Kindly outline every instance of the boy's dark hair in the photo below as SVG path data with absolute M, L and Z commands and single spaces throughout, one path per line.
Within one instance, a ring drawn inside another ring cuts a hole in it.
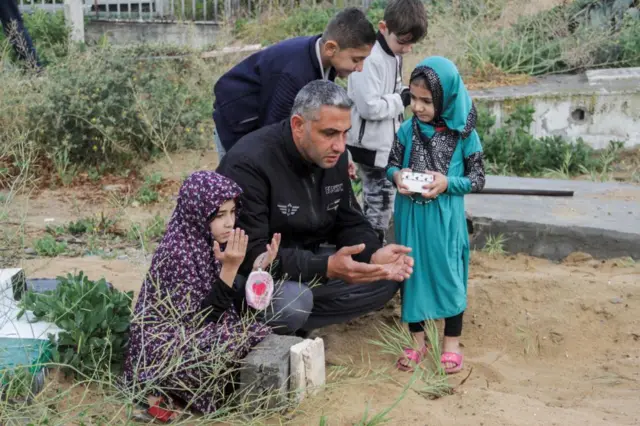
M 385 9 L 383 18 L 390 33 L 400 37 L 411 35 L 409 42 L 416 43 L 426 36 L 428 27 L 427 13 L 422 0 L 390 0 Z
M 322 41 L 325 42 L 332 40 L 336 42 L 341 49 L 358 48 L 368 45 L 373 45 L 376 41 L 376 36 L 374 28 L 367 18 L 364 12 L 358 8 L 354 7 L 350 7 L 344 9 L 336 14 L 327 25 L 322 36 Z

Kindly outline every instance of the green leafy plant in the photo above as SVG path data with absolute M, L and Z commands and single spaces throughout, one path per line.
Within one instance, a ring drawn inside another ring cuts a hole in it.
M 80 219 L 75 222 L 71 222 L 66 226 L 70 234 L 77 235 L 93 232 L 94 228 L 93 220 L 91 219 Z
M 34 246 L 36 253 L 42 256 L 53 257 L 57 256 L 63 253 L 67 250 L 67 244 L 64 242 L 58 242 L 52 235 L 48 234 L 35 241 Z
M 19 318 L 28 310 L 33 312 L 36 320 L 44 320 L 54 323 L 63 330 L 59 335 L 57 342 L 50 336 L 52 342 L 57 344 L 53 352 L 54 361 L 68 366 L 67 373 L 93 375 L 100 372 L 115 371 L 121 369 L 128 338 L 133 292 L 122 292 L 109 286 L 105 280 L 91 281 L 81 270 L 77 275 L 69 274 L 65 277 L 57 277 L 60 282 L 56 290 L 43 293 L 27 292 L 21 300 Z
M 154 173 L 146 178 L 144 183 L 139 190 L 136 196 L 136 200 L 142 205 L 151 204 L 157 202 L 159 198 L 158 189 L 163 180 L 162 175 L 158 173 Z

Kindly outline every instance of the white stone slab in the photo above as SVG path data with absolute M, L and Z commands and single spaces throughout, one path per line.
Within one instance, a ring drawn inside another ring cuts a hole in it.
M 0 270 L 0 337 L 9 338 L 18 338 L 48 340 L 48 334 L 52 334 L 56 337 L 62 330 L 54 324 L 43 321 L 31 322 L 34 318 L 32 312 L 28 311 L 20 320 L 16 319 L 20 309 L 16 300 L 14 300 L 13 294 L 12 277 L 21 272 L 22 270 L 18 268 Z
M 326 381 L 326 376 L 324 352 L 324 344 L 322 338 L 317 338 L 313 340 L 307 339 L 291 347 L 290 352 L 290 389 L 294 394 L 294 398 L 296 402 L 300 402 L 307 396 L 311 396 L 317 394 Z

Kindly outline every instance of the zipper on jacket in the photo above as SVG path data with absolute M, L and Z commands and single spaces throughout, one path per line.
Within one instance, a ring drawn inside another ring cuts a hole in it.
M 362 146 L 362 142 L 364 135 L 366 124 L 366 120 L 362 118 L 361 119 L 361 124 L 359 132 L 358 144 Z
M 315 179 L 313 174 L 312 173 L 310 178 L 312 185 L 309 184 L 309 182 L 307 179 L 304 179 L 304 186 L 310 201 L 310 206 L 312 221 L 313 224 L 317 224 L 317 213 L 315 209 L 314 200 L 312 194 L 312 186 L 313 185 L 315 185 Z

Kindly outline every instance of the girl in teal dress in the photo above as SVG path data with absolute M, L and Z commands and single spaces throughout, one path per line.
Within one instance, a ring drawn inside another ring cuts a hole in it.
M 419 363 L 428 351 L 424 330 L 424 320 L 445 319 L 442 361 L 446 373 L 456 373 L 462 369 L 463 359 L 459 343 L 462 327 L 462 316 L 467 304 L 467 288 L 469 257 L 469 243 L 464 204 L 464 194 L 483 190 L 485 179 L 482 148 L 476 129 L 476 110 L 455 65 L 444 57 L 430 57 L 418 64 L 410 78 L 411 106 L 414 116 L 401 125 L 389 157 L 386 177 L 395 184 L 399 194 L 395 201 L 394 221 L 396 242 L 411 248 L 415 262 L 413 275 L 404 282 L 402 289 L 402 321 L 408 323 L 416 344 L 416 349 L 407 348 L 397 364 L 400 369 L 411 370 L 410 362 Z M 433 182 L 425 185 L 423 194 L 410 193 L 401 181 L 403 171 L 428 173 L 434 176 Z

